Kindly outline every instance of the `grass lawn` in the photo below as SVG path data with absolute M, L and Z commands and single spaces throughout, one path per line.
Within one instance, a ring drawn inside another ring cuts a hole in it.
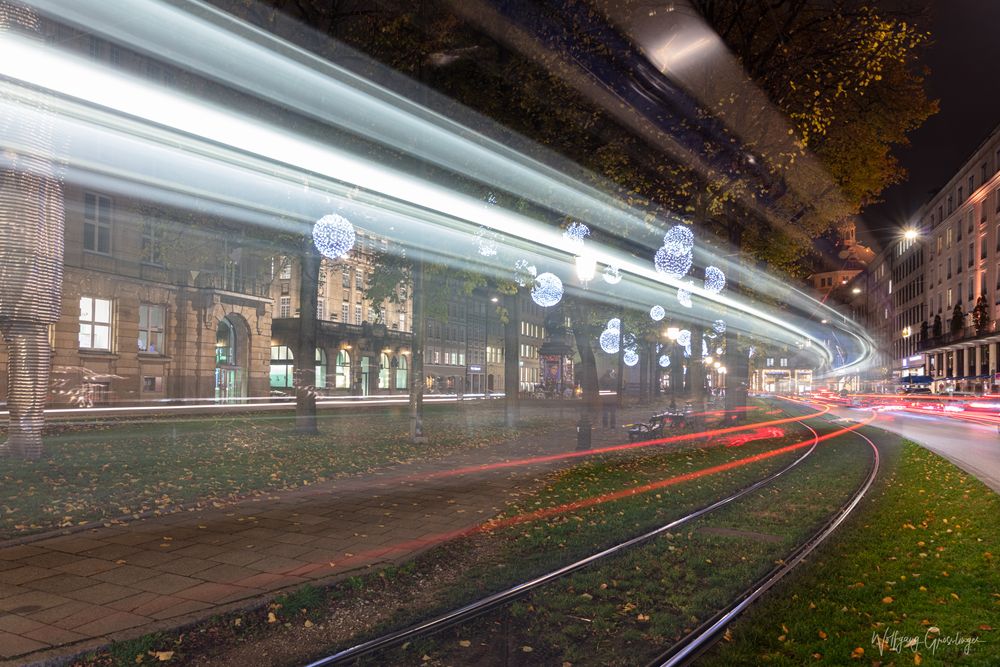
M 850 435 L 821 444 L 812 456 L 779 480 L 720 510 L 652 542 L 538 590 L 513 605 L 431 639 L 413 641 L 408 647 L 374 657 L 370 664 L 415 664 L 434 665 L 481 664 L 505 655 L 507 663 L 517 665 L 642 665 L 688 632 L 766 571 L 810 534 L 852 494 L 869 470 L 863 442 Z
M 287 414 L 263 413 L 230 416 L 100 423 L 79 427 L 54 424 L 45 439 L 45 457 L 35 462 L 10 459 L 0 460 L 0 540 L 49 529 L 166 511 L 194 503 L 205 505 L 323 482 L 336 477 L 367 472 L 396 463 L 440 458 L 457 451 L 492 445 L 527 432 L 542 433 L 569 426 L 570 420 L 525 418 L 519 430 L 504 427 L 502 409 L 482 407 L 460 409 L 430 405 L 426 409 L 427 444 L 413 446 L 408 439 L 409 422 L 404 410 L 370 411 L 320 411 L 318 436 L 305 436 L 294 433 L 294 419 Z
M 768 472 L 780 468 L 803 452 L 799 450 L 661 488 L 582 507 L 568 506 L 610 492 L 629 489 L 766 452 L 812 435 L 800 426 L 788 425 L 785 438 L 747 443 L 739 447 L 678 445 L 599 456 L 549 474 L 533 492 L 520 496 L 483 531 L 439 546 L 400 568 L 389 568 L 343 581 L 327 592 L 322 610 L 310 610 L 307 619 L 298 609 L 286 607 L 243 615 L 237 628 L 230 618 L 160 642 L 161 649 L 173 650 L 188 665 L 245 664 L 265 641 L 270 650 L 296 654 L 287 664 L 298 664 L 319 646 L 343 645 L 419 620 L 505 587 L 663 523 L 694 508 L 744 486 Z M 511 524 L 517 516 L 549 508 L 564 510 L 543 520 Z M 108 664 L 105 656 L 97 656 L 87 664 Z M 309 637 L 295 634 L 308 631 Z M 268 613 L 275 614 L 269 624 Z
M 721 642 L 701 663 L 711 665 L 896 664 L 996 666 L 1000 661 L 1000 496 L 940 457 L 912 443 L 904 443 L 897 468 L 878 486 L 864 513 L 848 523 L 804 565 L 729 629 L 730 642 Z

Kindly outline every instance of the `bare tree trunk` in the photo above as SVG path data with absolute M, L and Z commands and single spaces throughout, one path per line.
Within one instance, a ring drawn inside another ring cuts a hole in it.
M 426 386 L 425 382 L 423 357 L 426 339 L 425 333 L 426 327 L 426 315 L 424 301 L 425 297 L 423 285 L 424 279 L 424 264 L 422 259 L 417 259 L 413 265 L 412 274 L 412 299 L 413 317 L 412 356 L 409 399 L 410 427 L 410 439 L 412 443 L 417 444 L 426 442 L 423 423 L 423 395 Z
M 620 324 L 619 331 L 619 348 L 617 356 L 617 397 L 618 405 L 621 409 L 625 407 L 624 361 L 624 325 L 625 311 L 624 307 L 619 307 L 618 316 Z
M 600 398 L 595 355 L 592 344 L 593 336 L 590 324 L 591 309 L 587 304 L 575 302 L 571 308 L 573 332 L 580 360 L 580 367 L 577 374 L 583 393 L 577 430 L 577 449 L 589 449 L 591 445 L 592 418 L 600 409 Z
M 505 305 L 507 312 L 507 322 L 504 326 L 504 364 L 505 422 L 508 427 L 515 427 L 519 420 L 519 334 L 520 319 L 519 310 L 519 293 L 504 296 Z
M 318 434 L 316 411 L 315 361 L 317 332 L 317 298 L 319 275 L 322 258 L 313 244 L 311 238 L 304 241 L 300 265 L 299 302 L 299 322 L 297 343 L 295 353 L 295 364 L 294 385 L 296 400 L 296 432 L 304 434 Z

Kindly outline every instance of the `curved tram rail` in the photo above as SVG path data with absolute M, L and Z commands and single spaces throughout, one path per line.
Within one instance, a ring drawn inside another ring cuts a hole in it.
M 854 434 L 866 441 L 871 447 L 873 456 L 872 465 L 868 475 L 847 503 L 816 533 L 778 566 L 739 595 L 727 608 L 722 610 L 680 641 L 649 663 L 649 667 L 677 667 L 690 664 L 716 642 L 728 625 L 800 563 L 834 532 L 857 506 L 870 488 L 878 474 L 880 459 L 877 447 L 869 438 L 855 430 Z
M 816 417 L 810 415 L 799 422 L 813 433 L 813 442 L 804 453 L 788 465 L 774 473 L 738 491 L 645 533 L 582 559 L 424 622 L 353 646 L 311 662 L 305 667 L 324 667 L 330 665 L 344 664 L 383 649 L 389 648 L 419 636 L 428 635 L 470 620 L 506 603 L 511 602 L 537 588 L 645 542 L 725 506 L 776 480 L 803 462 L 827 436 L 822 437 L 804 421 Z

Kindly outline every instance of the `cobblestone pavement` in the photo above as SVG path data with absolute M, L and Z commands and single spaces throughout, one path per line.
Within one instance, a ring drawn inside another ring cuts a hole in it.
M 566 463 L 562 461 L 444 476 L 441 471 L 574 450 L 577 432 L 571 427 L 557 433 L 516 439 L 492 448 L 471 450 L 442 460 L 395 466 L 373 474 L 337 480 L 303 490 L 246 501 L 225 508 L 180 513 L 0 547 L 0 665 L 20 665 L 86 650 L 117 640 L 175 627 L 237 607 L 307 582 L 334 579 L 370 565 L 406 559 L 444 537 L 472 527 L 500 511 L 508 498 L 534 485 L 541 474 Z M 599 424 L 593 432 L 594 448 L 626 441 L 623 428 L 601 429 Z M 618 423 L 650 416 L 649 407 L 620 412 Z

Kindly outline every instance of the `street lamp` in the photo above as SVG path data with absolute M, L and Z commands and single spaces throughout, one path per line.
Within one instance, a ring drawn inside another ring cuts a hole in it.
M 666 333 L 666 337 L 671 341 L 675 342 L 679 336 L 681 330 L 677 327 L 668 327 Z
M 577 276 L 581 282 L 585 284 L 594 278 L 596 271 L 596 259 L 586 255 L 576 256 L 576 268 Z
M 909 228 L 904 231 L 903 236 L 904 240 L 915 240 L 919 235 L 919 230 L 913 228 Z

